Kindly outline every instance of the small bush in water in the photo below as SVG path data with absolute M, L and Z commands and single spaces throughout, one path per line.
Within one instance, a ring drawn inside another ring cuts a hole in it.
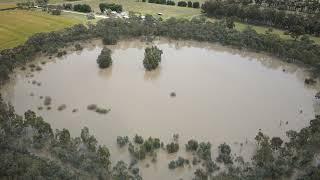
M 154 46 L 150 47 L 152 48 L 146 48 L 145 51 L 145 56 L 143 62 L 143 64 L 146 70 L 150 71 L 156 69 L 160 63 L 161 61 L 162 50 L 158 49 L 158 47 Z
M 100 114 L 107 114 L 110 110 L 111 109 L 98 108 L 100 107 L 96 108 L 96 110 L 95 111 Z
M 107 68 L 112 65 L 111 50 L 105 47 L 104 47 L 101 52 L 101 53 L 98 57 L 97 62 L 100 68 Z
M 64 110 L 65 108 L 66 110 L 66 106 L 67 105 L 63 104 L 59 106 L 58 109 L 60 111 Z
M 88 110 L 96 110 L 97 109 L 97 105 L 93 104 L 89 105 L 87 107 Z

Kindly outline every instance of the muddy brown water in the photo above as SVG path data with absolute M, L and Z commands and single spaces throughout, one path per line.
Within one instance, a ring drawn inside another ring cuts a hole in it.
M 36 59 L 34 63 L 42 67 L 42 71 L 17 71 L 12 80 L 1 89 L 1 93 L 6 101 L 10 101 L 20 115 L 30 108 L 45 118 L 53 128 L 68 128 L 74 137 L 80 135 L 80 130 L 85 126 L 89 127 L 91 133 L 98 139 L 99 143 L 107 145 L 110 149 L 113 161 L 124 160 L 129 163 L 127 148 L 119 149 L 116 144 L 116 137 L 126 135 L 132 138 L 136 133 L 146 138 L 150 136 L 159 138 L 166 143 L 171 142 L 173 133 L 179 133 L 181 146 L 179 154 L 169 155 L 160 149 L 157 163 L 152 163 L 149 158 L 140 163 L 142 176 L 146 179 L 191 179 L 194 168 L 187 167 L 174 170 L 168 170 L 168 162 L 180 156 L 191 158 L 191 154 L 185 153 L 184 145 L 188 140 L 193 138 L 202 141 L 210 141 L 213 146 L 213 156 L 217 156 L 217 148 L 219 144 L 225 142 L 231 145 L 233 154 L 242 155 L 249 161 L 255 146 L 254 137 L 260 129 L 270 136 L 279 136 L 285 139 L 285 132 L 290 129 L 298 130 L 306 126 L 315 115 L 318 106 L 313 97 L 319 88 L 304 85 L 304 78 L 308 76 L 304 69 L 292 64 L 288 64 L 268 56 L 235 50 L 217 45 L 187 41 L 177 41 L 159 40 L 154 42 L 163 52 L 161 65 L 156 71 L 146 72 L 143 67 L 144 48 L 151 45 L 138 40 L 122 41 L 114 46 L 109 46 L 112 51 L 113 64 L 111 68 L 102 70 L 97 67 L 96 60 L 102 48 L 101 42 L 97 40 L 83 45 L 86 47 L 80 52 L 70 52 L 61 58 L 41 56 Z M 100 107 L 112 109 L 108 114 L 103 115 L 87 110 L 88 104 L 96 104 Z M 38 110 L 39 105 L 44 107 L 41 97 L 50 96 L 52 100 L 51 110 Z M 60 112 L 56 109 L 62 104 L 66 104 L 66 109 Z M 40 86 L 31 84 L 33 80 L 41 82 Z M 170 92 L 175 92 L 177 97 L 170 97 Z M 41 61 L 46 61 L 46 65 L 40 65 Z M 33 77 L 26 77 L 27 74 L 33 74 Z M 76 108 L 77 112 L 71 112 Z M 149 168 L 144 166 L 150 164 Z

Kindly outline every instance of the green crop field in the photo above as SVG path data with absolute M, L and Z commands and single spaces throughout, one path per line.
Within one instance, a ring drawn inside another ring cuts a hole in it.
M 26 41 L 28 37 L 38 32 L 45 32 L 58 30 L 83 22 L 80 18 L 69 17 L 63 15 L 61 16 L 55 16 L 39 11 L 14 10 L 7 11 L 0 11 L 0 49 L 11 48 L 16 46 Z

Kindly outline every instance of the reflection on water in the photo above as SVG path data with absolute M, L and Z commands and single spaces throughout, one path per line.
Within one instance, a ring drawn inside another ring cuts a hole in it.
M 184 145 L 191 137 L 201 141 L 211 141 L 215 158 L 217 146 L 221 143 L 226 142 L 232 146 L 233 153 L 245 156 L 248 160 L 254 149 L 254 137 L 259 129 L 272 136 L 285 137 L 285 131 L 292 129 L 297 130 L 307 125 L 309 120 L 314 117 L 316 104 L 313 98 L 319 87 L 310 86 L 306 87 L 303 82 L 306 73 L 295 65 L 286 63 L 269 57 L 265 55 L 236 50 L 212 44 L 187 41 L 176 41 L 160 40 L 155 43 L 164 52 L 161 65 L 157 70 L 150 72 L 145 72 L 142 63 L 146 44 L 137 40 L 121 41 L 116 45 L 108 47 L 112 50 L 113 64 L 111 68 L 100 70 L 96 64 L 96 60 L 102 48 L 101 41 L 94 41 L 85 45 L 82 52 L 70 52 L 62 58 L 39 57 L 35 62 L 48 61 L 41 72 L 31 72 L 35 77 L 26 77 L 30 72 L 17 72 L 15 78 L 1 90 L 5 100 L 9 101 L 16 107 L 16 111 L 21 114 L 28 109 L 36 111 L 46 119 L 55 128 L 68 128 L 73 135 L 79 135 L 81 127 L 87 126 L 100 142 L 107 145 L 111 151 L 113 160 L 125 159 L 128 163 L 129 156 L 126 150 L 119 151 L 115 142 L 117 135 L 127 135 L 131 137 L 137 133 L 145 137 L 158 137 L 166 143 L 170 141 L 174 133 L 180 133 L 180 143 Z M 167 164 L 170 160 L 176 159 L 178 155 L 169 155 L 165 153 L 159 153 L 157 164 L 152 164 L 149 159 L 140 163 L 144 179 L 173 179 L 182 178 L 189 179 L 193 172 L 187 168 L 169 172 Z M 105 116 L 86 110 L 88 104 L 96 104 L 100 107 L 111 108 L 111 112 Z M 37 110 L 39 106 L 43 106 L 43 100 L 40 96 L 52 96 L 52 110 Z M 56 111 L 57 107 L 62 104 L 67 104 L 67 109 L 63 111 Z M 32 85 L 31 80 L 41 81 L 41 86 Z M 191 156 L 182 150 L 178 154 L 185 157 Z M 170 97 L 171 92 L 177 93 L 175 98 Z M 70 112 L 75 108 L 80 110 L 76 113 Z M 148 168 L 144 167 L 148 162 L 152 166 Z M 29 95 L 34 92 L 34 96 Z

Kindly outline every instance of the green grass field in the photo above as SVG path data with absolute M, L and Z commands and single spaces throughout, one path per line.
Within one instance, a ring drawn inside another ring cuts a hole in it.
M 34 34 L 38 32 L 46 32 L 58 30 L 80 23 L 83 23 L 84 21 L 82 16 L 78 17 L 66 15 L 59 16 L 55 16 L 39 11 L 14 10 L 8 11 L 0 11 L 0 49 L 11 48 L 23 43 L 27 40 L 27 38 Z
M 17 7 L 15 3 L 0 3 L 0 10 L 6 9 L 13 8 Z
M 163 5 L 151 3 L 143 2 L 136 0 L 85 0 L 70 2 L 65 1 L 61 0 L 50 0 L 50 3 L 57 4 L 65 3 L 82 4 L 87 4 L 91 6 L 95 12 L 100 12 L 99 5 L 101 3 L 113 3 L 122 4 L 125 11 L 131 12 L 135 12 L 143 14 L 149 14 L 157 16 L 157 13 L 163 13 L 162 17 L 166 19 L 167 18 L 171 17 L 182 18 L 182 17 L 186 18 L 190 18 L 197 15 L 201 14 L 201 10 L 192 8 L 173 6 Z M 200 0 L 203 1 L 205 0 Z
M 289 35 L 285 35 L 283 30 L 278 29 L 274 29 L 273 27 L 273 32 L 274 34 L 278 34 L 281 38 L 286 39 L 291 39 L 293 38 Z M 268 27 L 260 26 L 256 26 L 250 25 L 257 33 L 263 34 L 270 28 Z M 248 24 L 236 22 L 235 24 L 235 28 L 240 31 L 245 30 L 243 29 L 247 28 Z M 310 36 L 310 39 L 314 41 L 316 42 L 314 43 L 320 44 L 320 37 Z

